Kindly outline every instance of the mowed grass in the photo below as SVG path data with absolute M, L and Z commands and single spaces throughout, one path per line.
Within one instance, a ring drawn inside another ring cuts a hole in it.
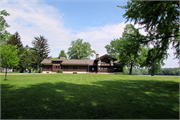
M 1 118 L 4 119 L 61 119 L 67 118 L 68 119 L 74 118 L 77 119 L 123 119 L 147 119 L 179 119 L 179 77 L 166 77 L 137 76 L 109 74 L 68 74 L 70 75 L 62 74 L 30 74 L 28 75 L 8 75 L 7 77 L 8 81 L 4 81 L 4 75 L 1 75 Z

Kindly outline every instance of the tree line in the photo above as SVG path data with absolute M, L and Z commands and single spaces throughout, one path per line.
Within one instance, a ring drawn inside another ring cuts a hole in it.
M 180 73 L 179 68 L 162 68 L 160 69 L 159 70 L 155 75 L 179 75 L 179 71 Z M 151 75 L 151 74 L 147 68 L 143 68 L 139 69 L 138 68 L 134 68 L 132 71 L 132 75 Z M 125 74 L 129 74 L 128 68 L 125 72 Z
M 148 69 L 148 75 L 149 73 L 153 76 L 155 74 L 177 74 L 177 72 L 161 72 L 166 70 L 162 69 L 162 66 L 165 65 L 164 60 L 168 58 L 169 54 L 167 52 L 171 43 L 173 46 L 175 59 L 179 59 L 179 24 L 180 20 L 179 11 L 179 1 L 128 1 L 126 6 L 117 6 L 127 10 L 123 16 L 128 20 L 125 22 L 132 21 L 136 24 L 144 26 L 140 28 L 135 28 L 133 24 L 127 24 L 122 35 L 122 37 L 111 40 L 110 44 L 105 46 L 108 54 L 117 59 L 123 68 L 124 73 L 128 72 L 129 74 L 133 74 L 133 71 L 140 70 L 142 74 L 146 74 Z M 97 53 L 91 49 L 91 45 L 87 42 L 83 42 L 83 39 L 78 39 L 74 41 L 71 41 L 71 45 L 68 49 L 67 56 L 63 49 L 61 50 L 58 57 L 54 58 L 48 55 L 50 51 L 48 41 L 44 36 L 34 37 L 32 44 L 33 47 L 31 48 L 27 45 L 23 46 L 18 32 L 12 35 L 5 28 L 10 27 L 6 22 L 3 16 L 9 16 L 8 12 L 4 10 L 0 11 L 0 15 L 1 49 L 1 66 L 8 68 L 14 67 L 12 68 L 21 72 L 22 72 L 27 68 L 30 73 L 31 69 L 39 69 L 39 72 L 41 72 L 41 66 L 40 62 L 46 58 L 54 59 L 58 59 L 62 56 L 68 57 L 70 59 L 87 59 L 95 53 Z M 144 28 L 147 33 L 146 35 L 143 35 L 138 31 L 143 28 Z M 144 70 L 141 68 L 147 68 Z M 169 71 L 174 71 L 173 69 Z
M 1 41 L 0 39 L 1 47 L 1 67 L 6 68 L 5 75 L 5 80 L 7 76 L 7 68 L 13 68 L 13 72 L 18 72 L 22 73 L 25 71 L 31 72 L 31 70 L 35 70 L 36 72 L 41 73 L 42 71 L 42 67 L 40 63 L 46 58 L 49 59 L 58 59 L 62 56 L 67 58 L 67 56 L 68 55 L 69 60 L 70 59 L 89 59 L 89 56 L 93 56 L 93 53 L 95 53 L 95 51 L 91 49 L 91 45 L 87 42 L 83 42 L 83 39 L 79 39 L 72 41 L 70 45 L 72 46 L 68 48 L 68 51 L 66 56 L 65 50 L 61 50 L 58 57 L 53 58 L 52 56 L 49 56 L 50 50 L 48 42 L 48 39 L 46 38 L 42 35 L 34 37 L 34 40 L 32 40 L 32 46 L 34 47 L 30 47 L 27 45 L 24 46 L 21 40 L 20 34 L 17 31 L 13 34 L 11 34 L 5 29 L 11 26 L 6 22 L 4 16 L 9 16 L 10 14 L 5 10 L 1 10 L 0 13 L 0 33 Z
M 169 48 L 170 43 L 174 46 L 171 48 L 175 50 L 174 55 L 176 60 L 180 58 L 179 53 L 179 25 L 180 21 L 179 10 L 179 1 L 127 1 L 127 5 L 121 6 L 117 6 L 127 10 L 123 16 L 128 20 L 125 22 L 132 21 L 136 24 L 142 25 L 142 28 L 136 28 L 131 24 L 127 24 L 121 37 L 116 39 L 111 40 L 110 44 L 105 46 L 107 53 L 116 58 L 120 61 L 121 66 L 123 66 L 124 74 L 128 70 L 130 75 L 134 71 L 132 70 L 140 72 L 141 68 L 147 68 L 148 72 L 153 76 L 155 74 L 170 74 L 166 72 L 162 73 L 165 69 L 161 69 L 164 64 L 165 66 L 164 60 L 168 58 L 169 55 L 167 51 Z M 148 35 L 143 35 L 138 31 L 143 28 L 144 28 Z M 134 69 L 138 67 L 140 69 Z M 128 68 L 127 70 L 124 68 Z M 173 71 L 175 70 L 170 70 Z

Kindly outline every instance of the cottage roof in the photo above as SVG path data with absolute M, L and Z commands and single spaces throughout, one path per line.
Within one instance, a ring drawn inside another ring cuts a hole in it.
M 118 62 L 120 61 L 114 61 L 114 65 L 122 65 Z
M 60 64 L 65 65 L 72 65 L 76 64 L 77 66 L 77 64 L 80 65 L 89 65 L 87 64 L 91 65 L 95 65 L 94 60 L 87 60 L 75 59 L 71 59 L 69 60 L 65 60 Z
M 108 57 L 114 60 L 118 60 L 117 59 L 112 57 L 107 54 L 104 55 L 95 59 L 96 60 L 97 60 L 101 59 L 105 57 Z
M 40 63 L 43 64 L 52 64 L 52 59 L 45 59 Z
M 52 61 L 62 61 L 62 63 L 60 64 L 65 65 L 89 65 L 87 64 L 92 65 L 96 65 L 94 61 L 98 60 L 105 57 L 109 57 L 109 58 L 113 59 L 114 61 L 115 66 L 116 65 L 120 65 L 120 63 L 118 63 L 118 61 L 115 61 L 116 60 L 118 59 L 114 58 L 106 54 L 102 56 L 97 58 L 94 60 L 89 60 L 75 59 L 70 59 L 68 60 L 64 58 L 66 57 L 62 57 L 59 59 L 45 59 L 40 63 L 43 64 L 52 64 Z

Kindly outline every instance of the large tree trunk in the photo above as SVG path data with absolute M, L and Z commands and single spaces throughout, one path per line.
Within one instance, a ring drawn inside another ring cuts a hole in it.
M 7 69 L 6 67 L 5 75 L 5 79 L 3 80 L 8 80 L 6 79 L 7 75 Z
M 130 70 L 129 75 L 132 75 L 132 69 L 133 63 L 131 63 L 130 66 Z
M 39 73 L 41 73 L 41 63 L 39 66 Z
M 25 68 L 20 68 L 20 73 L 23 73 L 24 69 Z
M 152 69 L 151 72 L 151 76 L 154 76 L 154 69 Z

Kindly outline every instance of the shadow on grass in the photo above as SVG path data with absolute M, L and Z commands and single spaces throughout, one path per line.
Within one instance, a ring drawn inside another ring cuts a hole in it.
M 73 118 L 80 119 L 92 119 L 90 118 L 99 119 L 107 119 L 105 118 L 114 119 L 138 119 L 142 118 L 155 119 L 161 119 L 165 118 L 172 119 L 179 119 L 179 83 L 175 82 L 161 82 L 157 81 L 135 80 L 120 80 L 112 81 L 106 81 L 94 82 L 93 85 L 81 85 L 69 83 L 62 82 L 54 83 L 47 83 L 32 85 L 28 87 L 24 88 L 17 89 L 13 89 L 14 86 L 12 86 L 5 84 L 1 84 L 1 119 L 15 119 L 19 118 L 26 119 L 61 119 L 65 118 L 69 119 Z

